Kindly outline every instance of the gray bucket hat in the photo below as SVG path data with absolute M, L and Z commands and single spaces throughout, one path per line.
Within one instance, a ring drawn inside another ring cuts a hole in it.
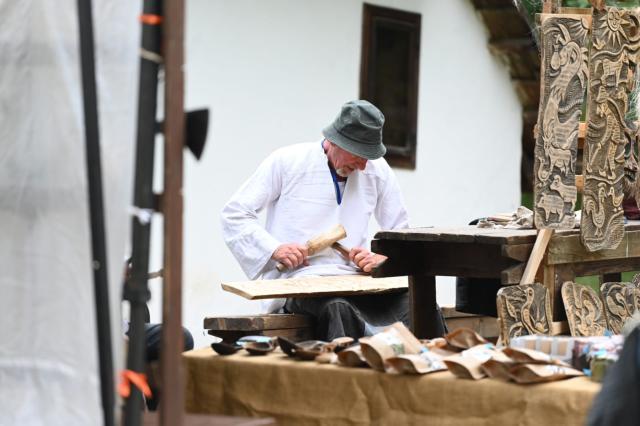
M 331 124 L 323 129 L 323 134 L 326 139 L 343 149 L 357 156 L 371 160 L 382 157 L 386 153 L 386 149 L 382 142 L 382 130 L 385 120 L 384 116 L 380 110 L 368 101 L 362 100 L 356 100 L 348 102 L 342 106 L 341 112 Z

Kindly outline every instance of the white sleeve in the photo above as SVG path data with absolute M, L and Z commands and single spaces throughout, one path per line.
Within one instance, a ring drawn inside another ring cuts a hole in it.
M 256 279 L 270 259 L 272 254 L 281 243 L 264 229 L 258 218 L 258 214 L 270 203 L 279 197 L 282 185 L 281 170 L 277 155 L 274 153 L 264 160 L 253 174 L 232 197 L 224 207 L 221 213 L 222 233 L 225 242 L 249 279 Z
M 388 170 L 387 177 L 382 188 L 378 195 L 378 198 L 374 213 L 377 222 L 382 230 L 400 229 L 409 227 L 408 215 L 398 182 L 391 168 L 387 166 Z

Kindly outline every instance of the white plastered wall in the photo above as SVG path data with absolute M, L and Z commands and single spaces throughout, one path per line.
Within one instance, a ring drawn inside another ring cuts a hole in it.
M 222 240 L 218 215 L 225 202 L 267 154 L 283 145 L 320 139 L 320 130 L 334 118 L 343 102 L 358 98 L 363 1 L 355 0 L 305 1 L 191 0 L 187 3 L 186 48 L 186 106 L 212 108 L 208 145 L 200 162 L 187 155 L 185 166 L 184 263 L 183 323 L 194 335 L 198 347 L 211 341 L 202 332 L 203 316 L 258 313 L 258 304 L 220 290 L 220 282 L 246 279 Z M 417 167 L 411 171 L 396 169 L 410 215 L 412 226 L 465 224 L 473 218 L 516 208 L 520 200 L 521 110 L 505 66 L 489 54 L 485 27 L 467 0 L 392 0 L 368 2 L 422 14 Z M 441 304 L 454 304 L 452 279 L 438 279 L 438 297 Z M 152 320 L 160 320 L 161 285 L 152 283 Z M 156 265 L 161 257 L 156 252 Z

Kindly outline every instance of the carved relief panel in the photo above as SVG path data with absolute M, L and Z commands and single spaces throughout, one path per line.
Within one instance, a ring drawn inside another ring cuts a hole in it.
M 561 288 L 562 297 L 570 330 L 572 336 L 603 336 L 607 326 L 603 311 L 603 305 L 596 292 L 589 287 L 571 282 L 565 282 Z
M 610 282 L 604 283 L 601 287 L 601 296 L 604 306 L 604 310 L 609 330 L 616 334 L 620 334 L 625 321 L 631 317 L 636 310 L 640 309 L 640 289 L 632 283 L 626 283 Z
M 592 31 L 589 69 L 590 77 L 587 118 L 588 126 L 583 156 L 584 192 L 581 226 L 581 236 L 584 246 L 590 251 L 616 248 L 624 236 L 623 212 L 622 202 L 624 178 L 625 148 L 631 139 L 631 131 L 625 122 L 625 117 L 629 108 L 629 94 L 633 84 L 634 74 L 640 42 L 638 11 L 608 7 L 601 11 L 594 9 L 592 19 Z
M 541 95 L 538 119 L 536 129 L 536 144 L 534 150 L 534 197 L 535 227 L 540 228 L 573 228 L 575 219 L 574 212 L 577 195 L 575 183 L 575 169 L 577 153 L 578 132 L 584 94 L 588 80 L 588 20 L 582 15 L 558 15 L 542 14 L 541 19 Z
M 532 284 L 508 286 L 500 289 L 497 294 L 497 304 L 498 316 L 500 320 L 500 331 L 504 344 L 508 344 L 511 338 L 523 335 L 538 334 L 549 334 L 551 326 L 550 307 L 550 299 L 547 289 L 542 285 L 538 283 Z

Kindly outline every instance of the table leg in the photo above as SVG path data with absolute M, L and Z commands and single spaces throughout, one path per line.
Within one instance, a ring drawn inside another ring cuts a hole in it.
M 421 275 L 414 275 L 409 277 L 408 281 L 409 285 L 409 305 L 412 331 L 417 338 L 430 338 L 439 337 L 444 335 L 444 331 L 441 314 L 438 309 L 436 301 L 436 295 L 435 276 Z
M 543 283 L 549 292 L 552 314 L 552 321 L 566 321 L 566 315 L 562 299 L 561 292 L 562 285 L 567 281 L 575 281 L 575 273 L 570 265 L 549 265 L 544 267 L 544 281 Z
M 602 274 L 600 277 L 600 284 L 602 284 L 608 282 L 621 282 L 622 280 L 622 274 L 620 273 L 610 273 L 606 274 Z

